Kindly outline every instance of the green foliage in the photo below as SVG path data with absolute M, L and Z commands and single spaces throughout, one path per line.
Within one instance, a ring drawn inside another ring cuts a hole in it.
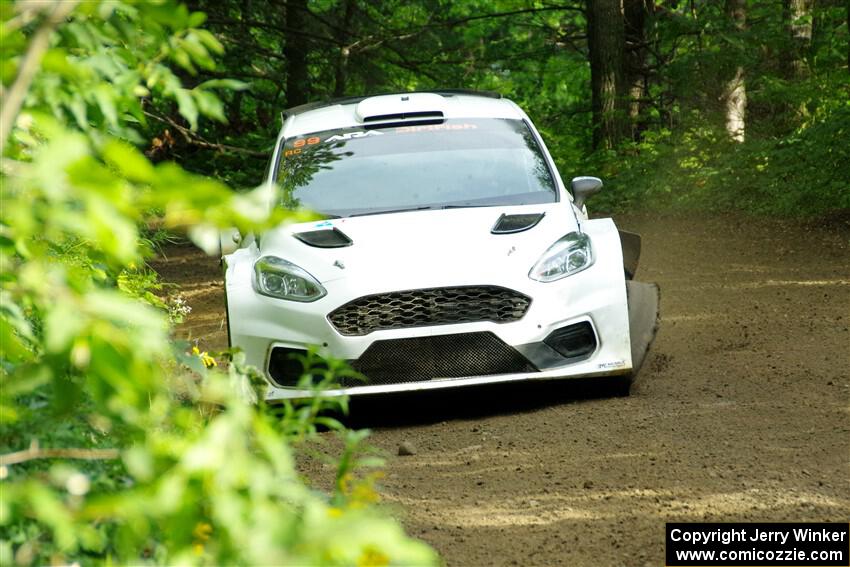
M 51 20 L 52 4 L 3 4 L 2 80 L 4 92 L 26 88 L 25 104 L 4 147 L 0 193 L 0 452 L 0 562 L 4 564 L 291 564 L 336 565 L 434 564 L 437 556 L 425 545 L 408 538 L 397 523 L 375 507 L 371 476 L 361 480 L 358 465 L 375 463 L 358 457 L 361 438 L 318 414 L 341 403 L 314 399 L 273 413 L 263 403 L 263 379 L 235 352 L 222 369 L 213 358 L 174 341 L 170 322 L 180 315 L 180 304 L 163 301 L 161 285 L 143 262 L 156 238 L 144 238 L 139 228 L 157 222 L 163 229 L 185 231 L 202 247 L 216 247 L 219 226 L 257 231 L 282 221 L 308 218 L 305 213 L 270 212 L 273 187 L 236 194 L 221 182 L 187 172 L 170 161 L 153 164 L 129 141 L 142 140 L 149 98 L 173 102 L 190 125 L 201 115 L 222 119 L 220 101 L 208 88 L 240 86 L 222 82 L 186 89 L 179 76 L 213 67 L 220 45 L 210 33 L 198 28 L 205 16 L 170 2 L 110 3 L 82 2 L 67 22 Z M 294 468 L 294 450 L 321 425 L 337 430 L 347 441 L 338 475 L 343 481 L 334 495 L 324 495 L 306 486 Z M 19 82 L 36 29 L 49 31 L 49 46 L 31 85 Z
M 816 114 L 790 134 L 777 138 L 757 138 L 744 144 L 730 143 L 721 129 L 696 125 L 676 132 L 664 131 L 648 133 L 641 142 L 620 153 L 596 154 L 588 162 L 587 169 L 599 171 L 606 181 L 606 190 L 592 201 L 596 210 L 673 209 L 691 209 L 719 211 L 740 210 L 773 215 L 814 215 L 850 209 L 850 170 L 845 166 L 850 160 L 850 145 L 841 143 L 850 131 L 850 89 L 836 88 L 836 92 L 847 92 L 843 103 L 824 99 Z
M 793 49 L 788 20 L 778 3 L 746 2 L 747 28 L 736 33 L 722 3 L 695 2 L 688 5 L 659 2 L 663 9 L 654 12 L 649 38 L 655 42 L 647 57 L 648 99 L 640 105 L 640 113 L 633 121 L 639 133 L 615 152 L 589 154 L 582 162 L 586 171 L 595 171 L 605 179 L 607 189 L 590 203 L 595 210 L 618 210 L 678 208 L 724 211 L 735 209 L 770 215 L 816 215 L 850 208 L 850 172 L 846 166 L 850 150 L 842 141 L 850 128 L 850 76 L 847 69 L 848 37 L 846 6 L 828 0 L 818 3 L 804 19 L 814 22 L 810 44 L 799 55 L 799 70 L 794 72 L 789 61 Z M 724 86 L 735 66 L 745 68 L 747 98 L 745 143 L 732 143 L 724 129 Z
M 192 90 L 184 88 L 180 79 L 168 65 L 171 61 L 194 75 L 197 68 L 212 69 L 216 66 L 210 54 L 221 54 L 222 46 L 211 33 L 196 27 L 204 20 L 203 13 L 189 14 L 185 6 L 178 9 L 167 3 L 138 3 L 84 2 L 77 8 L 73 20 L 58 28 L 49 50 L 44 55 L 38 79 L 33 85 L 30 94 L 57 116 L 72 121 L 75 126 L 85 132 L 107 130 L 124 138 L 141 142 L 135 126 L 146 124 L 145 99 L 149 96 L 161 101 L 172 100 L 178 104 L 180 112 L 194 128 L 200 115 L 224 121 L 220 101 L 209 89 L 217 85 L 200 85 Z M 15 56 L 27 42 L 27 28 L 18 26 L 8 29 L 8 21 L 3 46 L 3 76 L 10 79 L 15 76 L 19 61 Z

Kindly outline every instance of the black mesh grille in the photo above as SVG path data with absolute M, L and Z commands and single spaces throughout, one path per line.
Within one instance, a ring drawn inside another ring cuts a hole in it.
M 468 322 L 491 321 L 499 323 L 515 321 L 523 318 L 532 300 L 519 292 L 495 286 L 469 286 L 461 287 L 423 289 L 364 296 L 338 308 L 329 315 L 329 319 L 342 335 L 365 335 L 377 330 L 397 329 Z
M 534 372 L 538 370 L 518 352 L 490 332 L 468 333 L 375 341 L 358 360 L 351 362 L 353 368 L 366 376 L 368 385 L 377 385 L 428 381 L 433 379 Z M 364 385 L 363 381 L 352 381 L 342 379 L 343 385 L 353 386 Z

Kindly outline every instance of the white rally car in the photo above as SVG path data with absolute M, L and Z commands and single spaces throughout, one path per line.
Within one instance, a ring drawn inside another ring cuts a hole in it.
M 311 396 L 311 376 L 303 372 L 299 356 L 312 347 L 321 355 L 345 360 L 366 379 L 343 378 L 325 394 L 369 394 L 527 380 L 581 377 L 610 377 L 620 393 L 626 393 L 656 331 L 657 287 L 632 281 L 640 250 L 640 237 L 619 231 L 610 218 L 588 220 L 583 201 L 603 186 L 598 178 L 578 177 L 566 189 L 540 136 L 525 113 L 514 103 L 490 92 L 436 91 L 354 98 L 294 108 L 287 112 L 266 180 L 280 188 L 277 206 L 307 208 L 322 214 L 327 220 L 282 226 L 257 236 L 222 237 L 230 345 L 243 349 L 249 362 L 266 372 L 269 399 Z

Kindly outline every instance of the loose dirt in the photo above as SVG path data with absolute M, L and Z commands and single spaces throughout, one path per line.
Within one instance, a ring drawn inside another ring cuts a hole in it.
M 850 516 L 850 223 L 845 219 L 815 222 L 772 220 L 742 216 L 629 216 L 616 218 L 621 228 L 642 233 L 644 249 L 637 280 L 658 282 L 662 291 L 662 322 L 655 344 L 630 398 L 610 398 L 592 384 L 572 382 L 541 383 L 362 401 L 353 404 L 350 426 L 374 428 L 370 441 L 388 456 L 381 492 L 412 534 L 435 546 L 449 565 L 541 565 L 636 566 L 664 564 L 664 522 L 672 521 L 847 521 Z M 185 246 L 166 250 L 167 259 L 155 263 L 165 280 L 179 285 L 193 310 L 182 330 L 203 349 L 216 350 L 226 345 L 221 274 L 217 262 Z M 320 486 L 326 486 L 331 472 L 316 461 L 306 461 L 302 470 Z

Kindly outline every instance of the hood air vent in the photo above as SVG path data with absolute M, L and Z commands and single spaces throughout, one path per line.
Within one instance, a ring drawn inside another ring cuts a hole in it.
M 544 216 L 545 213 L 534 213 L 532 214 L 518 214 L 512 215 L 502 214 L 496 222 L 491 231 L 492 234 L 508 234 L 521 232 L 532 228 L 537 225 Z
M 292 234 L 296 238 L 307 245 L 319 248 L 338 248 L 352 245 L 353 241 L 345 234 L 337 228 L 329 229 L 325 229 L 296 233 Z

